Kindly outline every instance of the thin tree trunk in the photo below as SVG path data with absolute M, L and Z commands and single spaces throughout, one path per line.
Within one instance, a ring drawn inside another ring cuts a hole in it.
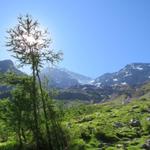
M 21 128 L 22 136 L 24 140 L 25 144 L 27 141 L 24 130 L 25 129 Z
M 36 68 L 37 75 L 39 83 L 40 90 L 41 94 L 42 101 L 43 109 L 45 120 L 45 125 L 47 134 L 48 144 L 48 149 L 53 150 L 53 147 L 51 143 L 50 131 L 48 123 L 48 116 L 46 110 L 46 104 L 43 91 L 42 86 L 41 79 L 40 78 L 38 69 Z
M 18 131 L 19 145 L 20 150 L 22 147 L 22 143 L 23 145 L 21 135 L 21 111 L 19 111 L 18 125 Z
M 51 119 L 52 128 L 54 131 L 54 135 L 56 139 L 56 142 L 55 140 L 57 147 L 58 150 L 63 150 L 62 140 L 63 141 L 65 140 L 63 139 L 62 138 L 62 132 L 60 132 L 60 129 L 58 125 L 56 120 L 55 113 L 54 114 L 50 108 L 49 107 L 49 111 Z
M 65 150 L 63 149 L 67 148 L 68 145 L 66 137 L 64 134 L 64 133 L 58 120 L 57 121 L 55 114 L 56 116 L 55 112 L 51 111 L 53 110 L 49 108 L 48 111 L 49 109 L 49 114 L 51 118 L 51 122 L 55 133 L 56 142 L 59 147 L 58 146 L 59 150 Z
M 33 88 L 32 94 L 33 108 L 34 121 L 35 131 L 34 129 L 34 134 L 36 141 L 36 149 L 39 150 L 40 148 L 39 130 L 38 120 L 37 109 L 37 101 L 36 97 L 37 99 L 36 92 L 36 81 L 35 66 L 34 57 L 33 57 L 32 72 L 33 77 L 32 90 Z

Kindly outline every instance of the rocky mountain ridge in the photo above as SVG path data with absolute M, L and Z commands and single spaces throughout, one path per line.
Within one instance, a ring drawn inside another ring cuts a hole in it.
M 76 73 L 73 72 L 63 68 L 50 67 L 48 68 L 44 68 L 41 72 L 40 77 L 41 75 L 42 80 L 44 80 L 44 78 L 48 79 L 49 87 L 62 88 L 62 89 L 65 88 L 63 89 L 69 88 L 80 85 L 89 84 L 92 79 L 89 77 Z
M 132 63 L 127 65 L 123 68 L 117 72 L 113 73 L 107 73 L 95 79 L 92 84 L 93 84 L 98 87 L 111 86 L 111 87 L 120 86 L 129 86 L 134 87 L 145 83 L 149 81 L 150 81 L 150 63 Z
M 48 84 L 50 88 L 55 88 L 59 89 L 58 95 L 54 98 L 64 100 L 79 100 L 90 101 L 99 102 L 112 99 L 123 94 L 128 98 L 136 96 L 141 96 L 149 92 L 149 86 L 150 78 L 150 63 L 133 63 L 128 65 L 127 65 L 123 68 L 117 72 L 113 73 L 108 73 L 101 76 L 92 81 L 92 79 L 83 75 L 78 74 L 67 70 L 68 69 L 56 68 L 46 68 L 41 71 L 41 76 L 42 80 L 48 79 Z M 0 73 L 5 73 L 11 71 L 12 71 L 18 74 L 22 74 L 22 72 L 17 69 L 11 60 L 3 60 L 5 61 L 0 61 Z M 141 91 L 141 88 L 144 85 L 146 85 L 146 91 L 143 87 Z

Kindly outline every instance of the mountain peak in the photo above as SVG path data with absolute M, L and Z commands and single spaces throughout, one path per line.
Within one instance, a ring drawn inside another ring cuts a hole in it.
M 105 74 L 95 79 L 95 80 L 94 84 L 98 86 L 113 86 L 111 87 L 118 86 L 126 86 L 124 85 L 134 86 L 138 85 L 143 84 L 146 82 L 150 81 L 150 63 L 133 63 L 126 65 L 126 66 L 117 72 L 113 73 Z
M 50 85 L 50 86 L 54 87 L 63 88 L 68 88 L 74 86 L 76 86 L 80 84 L 87 84 L 91 82 L 89 81 L 93 80 L 89 77 L 76 73 L 75 73 L 64 68 L 54 67 L 50 67 L 46 68 L 41 71 L 41 76 L 43 80 L 44 77 L 48 78 Z
M 142 66 L 146 66 L 150 67 L 150 63 L 143 63 L 136 62 L 128 64 L 123 68 L 129 67 L 133 67 Z

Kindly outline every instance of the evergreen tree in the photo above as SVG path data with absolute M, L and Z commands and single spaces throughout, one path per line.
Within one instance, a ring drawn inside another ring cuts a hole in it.
M 41 114 L 41 110 L 40 107 L 41 107 L 43 111 L 44 121 L 46 131 L 47 141 L 47 149 L 54 150 L 56 149 L 53 145 L 52 134 L 54 133 L 57 138 L 57 142 L 58 140 L 59 142 L 57 133 L 64 133 L 60 132 L 55 133 L 49 128 L 56 126 L 57 130 L 61 131 L 60 130 L 61 127 L 56 124 L 56 122 L 54 125 L 54 120 L 56 119 L 52 118 L 56 115 L 52 114 L 52 112 L 53 112 L 52 107 L 48 107 L 48 102 L 47 104 L 48 97 L 47 97 L 43 88 L 39 73 L 41 69 L 45 63 L 46 62 L 50 63 L 52 65 L 58 62 L 62 59 L 62 53 L 60 52 L 56 52 L 50 47 L 52 41 L 47 30 L 43 30 L 38 22 L 32 19 L 32 17 L 28 15 L 24 16 L 18 17 L 18 24 L 14 27 L 9 30 L 8 29 L 7 46 L 10 47 L 9 51 L 11 51 L 16 59 L 19 60 L 21 66 L 28 65 L 30 65 L 32 71 L 31 92 L 31 100 L 32 104 L 34 121 L 33 134 L 36 141 L 36 148 L 37 150 L 42 148 L 42 143 L 43 143 L 41 134 L 42 134 L 41 128 L 40 125 L 41 121 L 40 118 Z M 20 146 L 22 144 L 21 133 L 21 122 L 18 120 L 18 130 L 20 142 Z M 15 99 L 19 105 L 18 100 L 23 96 L 23 93 L 19 94 L 18 95 L 18 90 L 17 93 L 14 93 Z M 62 145 L 58 144 L 57 149 L 58 150 L 63 150 L 64 148 Z M 22 114 L 21 110 L 18 110 L 19 114 L 18 118 L 22 119 Z M 51 114 L 51 118 L 48 117 L 50 111 L 51 113 Z M 49 121 L 49 118 L 51 120 L 51 124 Z M 37 85 L 37 81 L 38 79 L 38 83 Z M 39 96 L 39 92 L 40 90 L 40 94 Z M 38 89 L 39 86 L 39 91 Z M 39 105 L 42 104 L 41 106 Z M 64 140 L 63 138 L 62 141 Z

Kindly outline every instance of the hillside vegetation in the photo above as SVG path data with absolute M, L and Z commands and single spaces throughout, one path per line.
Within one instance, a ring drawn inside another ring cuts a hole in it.
M 50 101 L 58 115 L 57 116 L 60 123 L 61 121 L 61 126 L 65 129 L 65 133 L 67 137 L 68 141 L 68 145 L 67 150 L 106 150 L 125 150 L 123 149 L 132 150 L 147 149 L 149 150 L 150 146 L 149 142 L 150 136 L 150 109 L 149 88 L 149 84 L 145 84 L 140 88 L 138 90 L 134 95 L 140 97 L 136 99 L 128 99 L 126 95 L 121 95 L 113 100 L 104 103 L 90 104 L 83 103 L 76 101 L 68 102 L 63 103 L 63 101 Z M 17 113 L 17 111 L 10 109 L 10 105 L 13 109 L 15 103 L 16 107 L 18 102 L 11 99 L 4 99 L 0 101 L 0 150 L 14 150 L 18 149 L 19 144 L 17 135 L 18 131 L 17 127 L 17 121 L 13 113 Z M 31 132 L 29 120 L 30 116 L 28 110 L 30 108 L 30 104 L 27 108 L 22 108 L 23 112 L 22 117 L 26 120 L 22 120 L 22 126 L 24 130 L 21 135 L 24 145 L 23 149 L 27 150 L 34 149 L 34 145 L 33 138 Z M 19 96 L 18 90 L 17 93 L 11 93 L 15 96 Z M 41 127 L 43 131 L 43 122 L 41 122 Z M 19 86 L 19 90 L 21 90 L 22 86 Z M 24 102 L 21 105 L 25 107 Z M 41 116 L 41 121 L 43 120 L 43 116 Z M 52 128 L 56 129 L 54 125 Z M 9 80 L 14 82 L 14 80 Z M 29 102 L 31 100 L 27 99 Z M 59 133 L 57 128 L 57 133 Z M 64 148 L 60 149 L 64 150 Z
M 81 105 L 72 106 L 66 111 L 65 116 L 65 120 L 64 124 L 68 127 L 73 140 L 72 145 L 72 149 L 79 150 L 107 150 L 123 150 L 125 149 L 130 150 L 149 149 L 148 144 L 150 137 L 150 99 L 140 99 L 132 100 L 132 102 L 126 104 L 122 104 L 121 97 L 113 101 L 101 104 Z

